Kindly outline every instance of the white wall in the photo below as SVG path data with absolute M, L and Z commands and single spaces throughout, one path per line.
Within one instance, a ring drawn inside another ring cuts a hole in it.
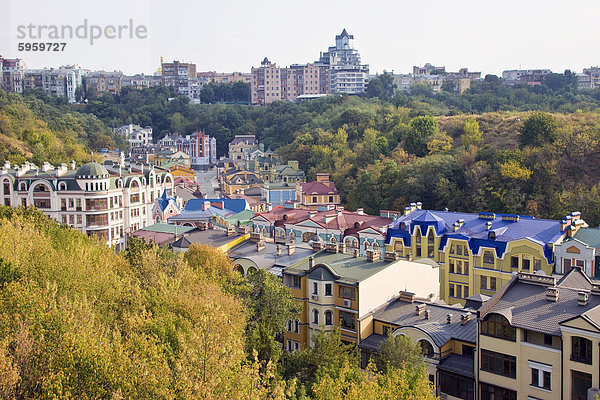
M 434 294 L 433 300 L 439 299 L 439 269 L 426 264 L 402 260 L 397 260 L 385 269 L 359 283 L 359 319 L 366 314 L 398 294 L 399 292 L 404 290 L 415 293 L 416 297 L 425 298 L 429 298 L 430 294 Z

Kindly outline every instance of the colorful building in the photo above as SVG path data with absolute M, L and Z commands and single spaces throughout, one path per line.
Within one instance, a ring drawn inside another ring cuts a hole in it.
M 579 267 L 574 267 L 559 280 L 553 277 L 520 272 L 480 309 L 478 323 L 478 344 L 477 349 L 478 389 L 477 398 L 482 400 L 503 399 L 511 400 L 524 399 L 563 399 L 582 400 L 593 399 L 600 391 L 600 294 L 600 285 L 591 282 Z
M 337 327 L 341 328 L 342 342 L 359 345 L 361 334 L 366 331 L 371 321 L 371 312 L 397 295 L 400 287 L 408 287 L 420 297 L 433 299 L 437 299 L 439 274 L 437 268 L 429 264 L 412 262 L 390 258 L 380 259 L 378 251 L 370 250 L 366 258 L 358 256 L 358 252 L 352 249 L 348 250 L 343 243 L 330 243 L 321 251 L 317 243 L 313 245 L 317 253 L 283 269 L 282 275 L 284 284 L 291 290 L 292 295 L 302 308 L 298 319 L 289 321 L 288 328 L 284 333 L 284 348 L 290 352 L 305 348 L 311 344 L 313 336 L 320 330 L 330 331 Z
M 396 298 L 382 305 L 364 319 L 365 327 L 361 332 L 361 341 L 359 347 L 361 351 L 361 367 L 366 368 L 370 359 L 376 355 L 382 342 L 390 335 L 402 335 L 410 338 L 414 343 L 419 345 L 423 355 L 429 380 L 436 388 L 436 395 L 449 400 L 457 399 L 474 400 L 476 385 L 475 362 L 474 357 L 477 339 L 477 311 L 488 297 L 473 296 L 468 303 L 468 308 L 459 308 L 416 298 L 415 293 L 401 292 Z
M 241 169 L 235 168 L 221 174 L 219 178 L 221 182 L 221 189 L 222 193 L 229 195 L 237 193 L 243 193 L 243 191 L 250 188 L 259 187 L 262 185 L 262 181 L 257 173 Z
M 339 191 L 335 188 L 335 183 L 329 180 L 329 174 L 323 173 L 318 173 L 316 181 L 296 184 L 297 189 L 296 200 L 299 202 L 300 206 L 312 209 L 326 209 L 340 204 L 340 196 Z
M 580 267 L 589 278 L 596 279 L 600 279 L 600 229 L 596 228 L 581 228 L 571 237 L 567 237 L 564 242 L 555 246 L 555 272 L 562 274 L 568 273 L 574 267 Z
M 530 272 L 543 271 L 547 276 L 554 272 L 553 250 L 555 245 L 559 244 L 569 235 L 573 235 L 582 227 L 587 226 L 578 213 L 573 213 L 562 221 L 536 219 L 528 216 L 483 212 L 478 214 L 442 211 L 422 210 L 420 203 L 414 203 L 390 225 L 387 231 L 386 244 L 388 251 L 393 251 L 401 257 L 410 259 L 429 258 L 439 263 L 441 267 L 440 288 L 441 298 L 448 303 L 465 303 L 465 299 L 473 294 L 492 295 L 509 281 L 515 272 Z
M 341 209 L 328 210 L 319 212 L 315 210 L 288 208 L 278 204 L 270 212 L 257 214 L 252 220 L 254 232 L 260 233 L 265 237 L 272 238 L 275 242 L 284 243 L 307 243 L 318 239 L 324 243 L 343 243 L 348 249 L 357 249 L 362 256 L 366 256 L 368 250 L 383 250 L 385 246 L 385 238 L 387 226 L 391 223 L 391 219 L 378 216 L 371 216 L 364 213 L 362 209 L 352 212 Z
M 165 190 L 161 196 L 156 198 L 155 204 L 152 210 L 152 217 L 155 223 L 166 223 L 168 218 L 177 215 L 181 212 L 181 208 L 176 198 L 172 196 Z

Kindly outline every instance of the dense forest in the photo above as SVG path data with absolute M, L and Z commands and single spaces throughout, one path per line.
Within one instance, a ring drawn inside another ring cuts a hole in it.
M 384 341 L 381 354 L 370 367 L 368 375 L 359 370 L 357 350 L 341 343 L 339 331 L 315 335 L 313 348 L 285 355 L 275 340 L 289 318 L 296 318 L 297 304 L 279 278 L 262 270 L 250 275 L 247 280 L 233 270 L 230 260 L 222 253 L 207 246 L 193 245 L 185 255 L 132 240 L 124 253 L 116 254 L 112 249 L 77 231 L 59 224 L 36 210 L 0 206 L 0 398 L 5 399 L 283 399 L 349 399 L 372 398 L 434 399 L 426 376 L 422 357 L 413 343 L 401 336 Z
M 187 98 L 172 98 L 170 88 L 160 87 L 142 90 L 124 88 L 119 96 L 104 94 L 84 104 L 70 106 L 34 92 L 21 96 L 13 94 L 0 96 L 6 106 L 0 107 L 0 130 L 2 141 L 11 144 L 2 151 L 15 157 L 14 153 L 40 160 L 43 155 L 52 155 L 52 160 L 69 158 L 66 150 L 49 152 L 37 136 L 26 134 L 35 128 L 21 128 L 19 121 L 31 121 L 10 110 L 16 108 L 28 112 L 57 138 L 66 137 L 66 141 L 49 141 L 81 149 L 80 145 L 95 149 L 119 145 L 108 128 L 130 123 L 153 126 L 155 140 L 169 133 L 188 134 L 200 129 L 216 138 L 218 155 L 226 155 L 228 142 L 237 134 L 255 134 L 266 146 L 277 150 L 287 159 L 297 159 L 311 180 L 317 172 L 329 172 L 341 193 L 343 203 L 350 209 L 361 207 L 374 214 L 381 209 L 398 209 L 413 201 L 420 201 L 428 208 L 474 211 L 483 210 L 527 214 L 545 218 L 561 218 L 568 212 L 579 210 L 590 224 L 600 224 L 600 188 L 598 180 L 600 169 L 600 90 L 578 91 L 569 71 L 564 74 L 553 74 L 541 85 L 508 87 L 496 76 L 488 76 L 461 95 L 448 91 L 433 93 L 427 86 L 415 85 L 410 93 L 395 93 L 386 74 L 372 80 L 365 97 L 330 96 L 305 103 L 275 102 L 265 107 L 225 104 L 190 104 Z M 5 125 L 18 127 L 7 131 Z

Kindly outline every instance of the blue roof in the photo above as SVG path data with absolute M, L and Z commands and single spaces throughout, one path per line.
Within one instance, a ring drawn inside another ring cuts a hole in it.
M 203 199 L 189 200 L 186 206 L 186 210 L 192 201 L 195 203 L 191 206 L 201 210 L 203 201 L 208 201 L 212 203 L 220 202 L 224 202 L 224 208 L 233 212 L 236 213 L 249 209 L 246 199 L 233 199 L 221 198 L 217 199 Z
M 401 216 L 388 227 L 386 243 L 391 243 L 391 238 L 402 238 L 405 245 L 410 247 L 410 240 L 416 226 L 420 227 L 421 233 L 425 235 L 429 226 L 433 226 L 437 236 L 442 236 L 440 244 L 440 251 L 445 247 L 449 238 L 454 238 L 468 241 L 471 251 L 477 255 L 481 246 L 495 248 L 498 257 L 502 257 L 506 250 L 508 242 L 525 239 L 541 245 L 548 262 L 552 263 L 552 250 L 549 244 L 557 241 L 564 233 L 561 229 L 560 221 L 554 220 L 535 219 L 534 217 L 509 214 L 496 214 L 487 212 L 477 214 L 473 213 L 421 210 L 416 209 L 407 215 Z M 458 223 L 462 223 L 455 232 L 453 225 Z M 489 236 L 491 231 L 495 234 L 495 238 Z M 492 223 L 489 230 L 485 224 Z
M 162 194 L 157 200 L 159 208 L 163 211 L 168 207 L 169 203 L 171 200 L 175 202 L 176 205 L 176 201 L 175 197 L 169 196 L 169 195 L 166 189 L 165 189 Z

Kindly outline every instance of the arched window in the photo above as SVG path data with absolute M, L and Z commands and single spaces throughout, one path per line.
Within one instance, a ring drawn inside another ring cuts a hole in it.
M 379 246 L 377 242 L 374 242 L 373 245 L 373 250 L 378 250 Z
M 483 257 L 483 263 L 486 264 L 494 264 L 494 255 L 492 250 L 484 250 Z
M 434 357 L 435 354 L 434 349 L 430 342 L 426 340 L 423 339 L 418 342 L 422 353 L 425 357 L 430 358 Z
M 289 236 L 290 240 L 295 240 L 296 236 L 294 232 L 290 232 Z
M 315 309 L 313 311 L 313 324 L 319 325 L 319 311 Z
M 67 186 L 65 182 L 60 182 L 59 185 L 59 190 L 67 190 Z
M 397 252 L 402 252 L 403 250 L 403 242 L 400 238 L 400 240 L 396 240 L 394 243 L 394 251 Z
M 49 189 L 45 184 L 39 183 L 33 189 L 34 192 L 49 192 Z
M 368 241 L 365 241 L 364 244 L 364 249 L 365 251 L 369 249 L 370 247 L 370 245 Z
M 419 227 L 416 227 L 415 230 L 415 240 L 417 244 L 420 244 L 421 242 L 421 232 Z
M 20 183 L 19 181 L 19 191 L 26 191 L 27 189 L 27 185 L 25 181 L 21 181 Z
M 335 237 L 336 236 L 331 236 L 330 241 L 332 243 L 336 243 L 337 241 Z
M 325 314 L 325 324 L 326 326 L 330 326 L 333 325 L 333 315 L 332 311 L 328 311 L 330 310 L 326 311 L 325 310 L 324 316 Z
M 481 328 L 481 333 L 485 335 L 503 339 L 512 341 L 516 341 L 516 329 L 510 325 L 509 321 L 503 316 L 499 314 L 490 314 L 482 323 Z
M 354 228 L 356 229 L 360 228 L 360 224 L 359 222 L 355 222 L 354 224 Z

